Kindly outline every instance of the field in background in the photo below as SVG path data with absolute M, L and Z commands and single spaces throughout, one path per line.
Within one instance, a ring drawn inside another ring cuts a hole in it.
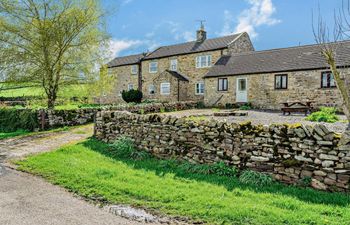
M 39 86 L 36 86 L 32 84 L 28 83 L 24 83 L 22 84 L 0 84 L 0 97 L 25 97 L 30 96 L 41 97 L 45 97 L 45 93 L 43 89 Z M 89 90 L 88 85 L 84 84 L 80 84 L 82 85 L 75 85 L 63 86 L 59 92 L 58 94 L 59 98 L 64 98 L 69 99 L 73 97 L 85 97 L 89 96 L 88 93 Z

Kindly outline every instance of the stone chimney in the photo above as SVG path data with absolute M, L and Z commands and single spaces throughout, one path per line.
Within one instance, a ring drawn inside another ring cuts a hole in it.
M 201 22 L 201 26 L 200 28 L 197 32 L 197 42 L 202 42 L 206 40 L 207 36 L 207 32 L 205 30 L 203 22 Z

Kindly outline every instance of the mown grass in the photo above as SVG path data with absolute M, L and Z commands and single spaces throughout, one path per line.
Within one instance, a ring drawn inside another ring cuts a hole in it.
M 9 133 L 4 132 L 0 132 L 0 140 L 4 139 L 11 138 L 24 135 L 28 134 L 30 132 L 23 130 L 18 130 L 14 132 L 7 132 Z
M 17 162 L 19 169 L 43 176 L 51 182 L 64 187 L 82 196 L 101 200 L 111 203 L 120 203 L 143 207 L 172 215 L 188 217 L 195 221 L 204 221 L 210 224 L 335 224 L 349 224 L 350 218 L 350 196 L 345 194 L 320 192 L 307 188 L 302 188 L 273 183 L 266 186 L 258 186 L 240 183 L 236 177 L 220 176 L 213 174 L 204 174 L 191 172 L 184 170 L 182 164 L 172 160 L 160 160 L 150 157 L 146 157 L 141 160 L 134 160 L 112 154 L 109 146 L 93 139 L 81 143 L 64 147 L 56 151 L 30 157 L 24 161 Z
M 24 84 L 19 84 L 14 88 L 10 88 L 6 90 L 1 90 L 0 93 L 0 97 L 20 97 L 33 96 L 44 97 L 46 96 L 44 91 L 42 87 L 40 86 L 30 86 L 34 84 L 28 84 L 22 83 Z M 80 84 L 82 85 L 72 85 L 62 86 L 58 94 L 59 99 L 60 98 L 66 98 L 68 99 L 72 97 L 84 97 L 89 96 L 89 90 L 88 85 Z

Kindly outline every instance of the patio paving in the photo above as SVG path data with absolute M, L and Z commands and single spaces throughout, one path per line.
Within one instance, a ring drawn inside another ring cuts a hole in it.
M 220 117 L 214 116 L 214 112 L 224 112 L 230 110 L 219 110 L 221 111 L 210 109 L 194 109 L 192 110 L 188 110 L 173 112 L 163 113 L 163 114 L 177 117 L 204 116 L 210 118 L 214 118 L 221 121 L 233 122 L 237 122 L 237 123 L 241 122 L 250 121 L 254 124 L 258 125 L 259 124 L 268 125 L 273 123 L 278 124 L 288 123 L 289 124 L 300 123 L 306 125 L 314 125 L 318 123 L 305 120 L 305 114 L 294 114 L 287 116 L 283 116 L 282 112 L 274 111 L 269 111 L 249 110 L 247 111 L 239 110 L 239 112 L 246 112 L 249 114 L 246 116 L 236 116 Z M 327 128 L 335 132 L 344 132 L 347 126 L 346 117 L 343 115 L 339 115 L 340 122 L 332 123 L 327 123 L 319 122 L 324 124 Z

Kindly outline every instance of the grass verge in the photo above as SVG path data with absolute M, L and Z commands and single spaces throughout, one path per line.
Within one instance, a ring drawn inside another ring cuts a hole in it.
M 13 138 L 14 137 L 26 135 L 30 133 L 30 132 L 23 130 L 18 130 L 14 132 L 6 132 L 4 133 L 0 132 L 0 140 L 9 138 Z
M 44 131 L 33 132 L 22 130 L 18 130 L 14 132 L 0 132 L 0 140 L 4 139 L 13 138 L 27 137 L 36 135 L 45 134 L 55 133 L 60 132 L 73 130 L 73 133 L 78 134 L 85 134 L 90 131 L 83 129 L 86 127 L 91 126 L 91 124 L 86 124 L 88 125 L 83 125 L 73 126 L 67 127 L 67 126 Z
M 320 192 L 307 188 L 302 188 L 273 183 L 265 186 L 240 183 L 238 178 L 230 176 L 221 176 L 214 174 L 197 173 L 184 168 L 182 163 L 172 160 L 160 160 L 150 157 L 142 157 L 138 160 L 124 157 L 113 153 L 110 146 L 93 139 L 81 143 L 64 147 L 56 151 L 30 157 L 23 161 L 16 162 L 20 170 L 43 176 L 52 183 L 62 186 L 82 196 L 92 199 L 97 199 L 110 203 L 128 204 L 153 210 L 172 215 L 188 217 L 195 221 L 205 221 L 210 224 L 338 224 L 347 224 L 350 220 L 350 196 L 345 194 Z

